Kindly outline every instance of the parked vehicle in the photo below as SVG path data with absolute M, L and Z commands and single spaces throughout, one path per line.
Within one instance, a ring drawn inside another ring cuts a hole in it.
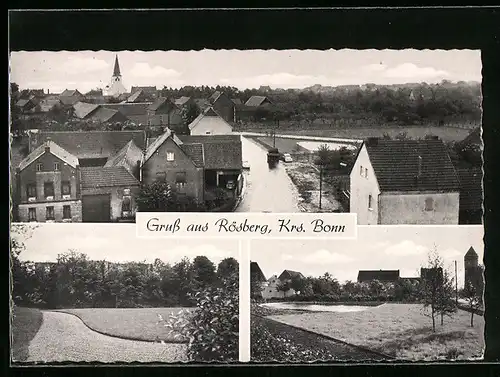
M 293 162 L 293 160 L 290 154 L 288 153 L 284 153 L 283 156 L 283 161 L 288 163 L 289 162 Z
M 274 168 L 279 162 L 280 158 L 280 154 L 278 149 L 276 148 L 270 148 L 267 154 L 267 161 L 270 168 Z

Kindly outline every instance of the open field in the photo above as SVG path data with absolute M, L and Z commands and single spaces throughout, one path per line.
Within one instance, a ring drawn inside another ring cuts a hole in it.
M 450 318 L 445 317 L 443 326 L 440 325 L 440 319 L 436 318 L 436 333 L 432 332 L 431 319 L 423 314 L 422 305 L 414 304 L 385 304 L 366 311 L 349 313 L 307 312 L 300 314 L 291 314 L 271 315 L 269 318 L 288 324 L 326 335 L 353 344 L 368 348 L 406 360 L 427 360 L 451 358 L 464 359 L 481 357 L 484 346 L 484 317 L 475 316 L 475 327 L 470 328 L 470 313 L 460 310 Z
M 35 336 L 41 327 L 43 320 L 43 316 L 40 310 L 31 308 L 15 307 L 13 309 L 12 323 L 11 332 L 12 330 L 11 356 L 14 361 L 26 361 L 29 355 L 29 345 L 31 341 Z
M 382 137 L 385 133 L 393 137 L 405 131 L 408 137 L 415 139 L 422 138 L 429 134 L 437 136 L 446 142 L 451 141 L 458 141 L 462 140 L 470 133 L 472 129 L 451 127 L 425 126 L 417 126 L 397 127 L 364 127 L 342 128 L 320 129 L 309 129 L 305 128 L 292 130 L 280 129 L 276 132 L 280 134 L 306 136 L 333 137 L 344 138 L 365 139 L 369 137 Z M 248 129 L 247 132 L 264 132 L 263 128 L 252 130 Z M 292 140 L 286 140 L 287 144 L 293 142 L 293 146 L 297 143 Z M 277 148 L 281 150 L 278 144 L 278 138 L 276 138 Z
M 158 313 L 167 321 L 170 314 L 175 314 L 183 308 L 100 308 L 93 309 L 70 309 L 58 310 L 61 312 L 73 314 L 77 316 L 91 329 L 100 333 L 125 339 L 147 341 L 179 342 L 183 340 L 169 333 L 169 330 L 159 322 Z

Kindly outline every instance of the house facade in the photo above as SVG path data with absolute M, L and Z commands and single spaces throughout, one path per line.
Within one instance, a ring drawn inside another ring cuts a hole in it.
M 279 298 L 285 298 L 299 294 L 292 288 L 285 290 L 282 289 L 282 285 L 286 283 L 290 283 L 293 278 L 299 278 L 304 279 L 304 276 L 299 272 L 288 270 L 284 270 L 279 277 L 274 275 L 262 284 L 262 298 L 266 299 Z
M 180 127 L 184 123 L 182 118 L 182 114 L 180 108 L 175 105 L 171 100 L 165 97 L 160 97 L 154 102 L 148 106 L 147 111 L 147 124 L 151 126 L 165 126 L 178 132 Z
M 384 140 L 372 138 L 362 145 L 350 174 L 350 212 L 357 213 L 359 225 L 389 224 L 458 224 L 459 206 L 459 179 L 443 142 L 437 139 L 421 140 Z
M 82 207 L 80 187 L 81 173 L 77 158 L 56 144 L 48 140 L 31 152 L 19 165 L 16 171 L 16 189 L 17 216 L 19 221 L 24 222 L 82 222 Z
M 163 135 L 158 138 L 148 147 L 142 165 L 142 182 L 146 184 L 151 184 L 157 181 L 161 181 L 169 183 L 175 188 L 178 194 L 192 197 L 200 203 L 204 201 L 203 168 L 203 154 L 201 144 L 196 147 L 183 147 L 183 142 L 174 134 L 168 129 Z
M 190 135 L 227 135 L 232 133 L 232 126 L 221 117 L 213 108 L 214 107 L 209 107 L 204 111 L 188 125 Z

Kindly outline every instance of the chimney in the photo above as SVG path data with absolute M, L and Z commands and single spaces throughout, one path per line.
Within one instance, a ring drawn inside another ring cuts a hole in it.
M 50 153 L 50 144 L 51 140 L 50 137 L 47 137 L 45 147 L 45 153 Z
M 422 158 L 419 154 L 418 159 L 418 167 L 417 178 L 420 178 L 422 173 Z
M 367 145 L 371 146 L 375 146 L 378 145 L 378 138 L 376 137 L 369 137 L 367 140 Z

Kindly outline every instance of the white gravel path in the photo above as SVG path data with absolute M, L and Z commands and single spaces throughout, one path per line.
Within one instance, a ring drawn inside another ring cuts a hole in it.
M 185 344 L 165 344 L 126 340 L 103 335 L 91 330 L 78 318 L 72 315 L 58 312 L 43 311 L 43 322 L 38 332 L 30 344 L 28 362 L 62 362 L 66 361 L 77 362 L 175 362 L 187 361 Z

